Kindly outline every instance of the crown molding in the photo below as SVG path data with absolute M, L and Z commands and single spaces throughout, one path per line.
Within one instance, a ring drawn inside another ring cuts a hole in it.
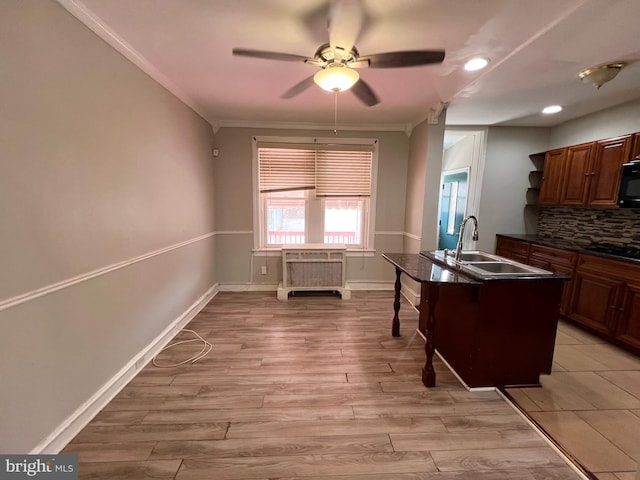
M 212 126 L 216 133 L 221 127 L 236 128 L 286 129 L 297 130 L 328 130 L 332 135 L 335 128 L 334 124 L 322 123 L 288 122 L 262 121 L 244 120 L 219 120 L 213 122 Z M 405 132 L 412 127 L 408 124 L 343 124 L 337 126 L 338 132 L 343 131 L 401 131 Z
M 134 64 L 154 80 L 194 111 L 206 121 L 211 124 L 211 122 L 207 117 L 204 109 L 194 100 L 167 77 L 139 52 L 115 32 L 98 16 L 93 12 L 80 0 L 57 0 L 58 3 L 77 19 L 86 26 L 118 52 Z

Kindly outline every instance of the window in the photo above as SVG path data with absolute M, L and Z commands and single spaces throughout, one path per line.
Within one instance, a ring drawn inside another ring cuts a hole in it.
M 266 245 L 299 244 L 305 243 L 305 239 L 306 225 L 305 221 L 307 217 L 306 208 L 306 196 L 304 191 L 298 190 L 299 191 L 281 192 L 272 192 L 263 194 L 263 209 L 265 213 L 266 241 Z
M 291 143 L 257 140 L 255 144 L 255 160 L 256 184 L 254 204 L 256 208 L 256 248 L 266 248 L 305 243 L 345 244 L 353 248 L 368 249 L 373 247 L 371 218 L 374 190 L 375 158 L 375 143 L 363 144 L 353 144 Z

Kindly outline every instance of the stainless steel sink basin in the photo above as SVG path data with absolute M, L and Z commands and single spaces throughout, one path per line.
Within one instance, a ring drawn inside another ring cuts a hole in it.
M 491 273 L 503 273 L 507 274 L 520 273 L 532 273 L 531 269 L 514 264 L 502 262 L 476 262 L 471 265 L 473 268 Z
M 480 252 L 473 252 L 462 252 L 460 258 L 460 262 L 496 262 L 496 257 L 491 255 Z
M 494 261 L 490 262 L 470 262 L 462 265 L 461 268 L 466 271 L 484 276 L 495 277 L 509 277 L 538 276 L 553 275 L 553 272 L 522 264 L 516 262 L 506 261 Z

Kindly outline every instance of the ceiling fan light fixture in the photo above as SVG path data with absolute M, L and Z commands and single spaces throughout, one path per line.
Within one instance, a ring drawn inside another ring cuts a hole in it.
M 578 76 L 583 82 L 594 86 L 598 89 L 604 84 L 616 77 L 619 72 L 626 64 L 625 62 L 614 62 L 612 63 L 602 64 L 591 67 L 580 72 Z
M 348 67 L 341 63 L 331 63 L 314 75 L 314 82 L 324 90 L 332 92 L 341 92 L 350 88 L 359 80 L 359 75 L 357 71 Z
M 551 105 L 544 108 L 543 107 L 542 113 L 545 114 L 553 114 L 558 113 L 563 110 L 562 106 L 558 105 Z
M 464 68 L 467 71 L 475 71 L 480 70 L 484 68 L 489 64 L 488 59 L 481 57 L 477 57 L 472 59 L 465 63 Z

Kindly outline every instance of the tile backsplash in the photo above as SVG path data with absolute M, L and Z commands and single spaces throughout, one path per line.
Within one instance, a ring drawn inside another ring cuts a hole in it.
M 599 209 L 552 207 L 541 207 L 539 212 L 537 234 L 542 237 L 565 240 L 581 245 L 586 245 L 598 243 L 605 243 L 640 248 L 640 209 Z

